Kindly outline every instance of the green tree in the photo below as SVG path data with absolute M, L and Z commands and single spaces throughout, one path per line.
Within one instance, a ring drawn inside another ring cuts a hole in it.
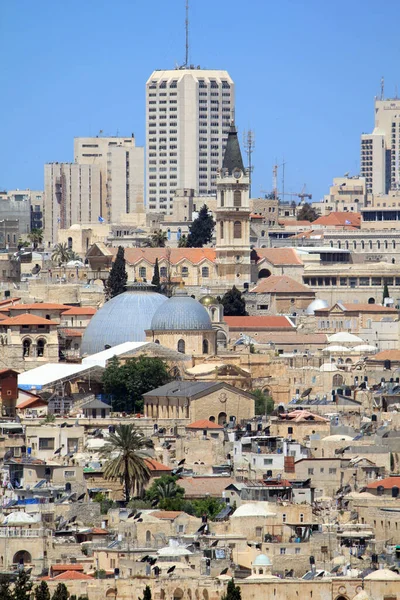
M 297 220 L 299 221 L 303 220 L 312 222 L 316 220 L 319 216 L 316 210 L 308 203 L 304 203 L 301 207 L 301 208 L 297 214 Z
M 118 359 L 115 357 L 111 359 L 103 374 L 102 379 L 105 393 L 111 395 L 111 402 L 114 410 L 118 411 L 137 412 L 143 409 L 143 394 L 167 383 L 172 380 L 166 364 L 161 358 L 142 355 L 137 358 L 130 359 L 124 365 L 120 365 Z
M 13 600 L 30 600 L 31 596 L 31 592 L 33 585 L 30 576 L 25 569 L 21 568 L 18 572 L 18 575 L 16 580 L 14 586 L 12 597 Z
M 390 297 L 390 296 L 387 283 L 385 283 L 384 286 L 383 293 L 383 297 L 382 304 L 386 303 L 385 302 L 385 299 Z
M 116 257 L 109 274 L 105 287 L 106 296 L 107 300 L 108 300 L 126 291 L 127 278 L 126 265 L 124 255 L 124 248 L 121 246 L 119 246 L 118 251 Z
M 52 596 L 52 600 L 68 600 L 70 596 L 70 595 L 66 586 L 64 583 L 58 583 L 57 587 Z
M 0 578 L 0 599 L 3 600 L 12 600 L 13 596 L 13 595 L 10 588 L 10 581 L 9 577 L 5 575 L 1 575 Z
M 31 242 L 33 244 L 33 248 L 36 249 L 41 243 L 43 239 L 43 230 L 39 228 L 33 228 L 27 237 Z
M 139 598 L 139 600 L 152 600 L 152 595 L 150 587 L 147 584 L 143 592 L 143 598 Z
M 215 226 L 215 222 L 206 205 L 204 205 L 200 210 L 197 218 L 193 222 L 190 228 L 189 234 L 187 238 L 187 247 L 202 247 L 211 241 L 213 232 Z
M 221 299 L 221 303 L 224 308 L 224 316 L 246 316 L 246 304 L 241 292 L 233 285 L 232 289 L 227 291 Z
M 167 238 L 167 233 L 159 229 L 152 234 L 151 239 L 151 246 L 154 247 L 160 247 L 162 248 L 166 246 Z
M 59 243 L 54 246 L 51 258 L 55 262 L 59 265 L 63 264 L 69 261 L 70 259 L 70 249 L 68 248 L 66 243 Z
M 124 489 L 126 502 L 129 502 L 131 494 L 141 495 L 144 485 L 150 480 L 150 472 L 145 460 L 149 456 L 148 449 L 152 448 L 153 444 L 151 440 L 144 437 L 143 433 L 132 424 L 121 424 L 116 426 L 115 433 L 109 433 L 108 443 L 104 445 L 101 451 L 101 456 L 107 460 L 103 475 L 106 480 L 118 480 L 124 484 Z
M 254 396 L 255 400 L 255 415 L 263 415 L 267 414 L 267 415 L 271 414 L 274 409 L 274 402 L 271 396 L 267 396 L 261 389 L 257 389 L 252 391 L 252 395 Z
M 181 236 L 178 242 L 178 246 L 179 248 L 183 248 L 188 246 L 188 239 L 186 235 L 185 234 Z
M 182 501 L 186 490 L 177 484 L 178 477 L 170 475 L 163 475 L 155 481 L 153 483 L 146 492 L 145 498 L 151 501 L 158 500 L 158 506 L 164 510 L 182 510 Z
M 241 591 L 239 586 L 236 586 L 233 579 L 231 579 L 228 583 L 226 595 L 225 593 L 222 597 L 222 600 L 241 600 Z
M 153 276 L 151 283 L 155 286 L 155 291 L 160 292 L 161 290 L 160 279 L 160 275 L 158 259 L 157 257 L 155 262 Z
M 227 505 L 222 499 L 208 497 L 204 497 L 206 498 L 196 500 L 192 502 L 193 510 L 193 514 L 199 518 L 203 516 L 203 515 L 207 515 L 210 520 L 214 519 L 217 514 Z
M 35 588 L 34 595 L 35 600 L 50 600 L 50 593 L 49 588 L 46 581 L 41 581 L 41 583 Z

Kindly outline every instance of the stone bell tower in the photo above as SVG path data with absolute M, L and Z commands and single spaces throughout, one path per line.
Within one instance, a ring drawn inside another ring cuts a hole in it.
M 216 180 L 217 194 L 216 223 L 216 260 L 218 275 L 224 282 L 232 286 L 243 288 L 245 283 L 249 283 L 251 279 L 250 240 L 249 173 L 244 166 L 237 135 L 236 127 L 232 123 L 229 133 L 223 163 Z

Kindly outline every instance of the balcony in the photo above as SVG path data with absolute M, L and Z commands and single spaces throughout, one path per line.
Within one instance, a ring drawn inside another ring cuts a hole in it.
M 41 538 L 47 536 L 51 534 L 50 530 L 44 529 L 43 528 L 37 529 L 30 529 L 15 527 L 0 527 L 0 538 Z

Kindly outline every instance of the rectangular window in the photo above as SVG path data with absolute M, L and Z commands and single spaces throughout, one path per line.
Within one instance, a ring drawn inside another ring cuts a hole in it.
M 329 468 L 329 474 L 333 475 L 336 474 L 337 470 L 336 468 Z
M 265 467 L 267 465 L 272 465 L 273 463 L 273 459 L 264 459 L 264 463 Z
M 69 470 L 64 472 L 64 475 L 66 479 L 74 478 L 76 474 L 77 473 L 73 470 Z
M 54 450 L 54 438 L 40 438 L 39 441 L 39 450 Z
M 314 469 L 312 468 L 308 468 L 308 475 L 314 475 Z

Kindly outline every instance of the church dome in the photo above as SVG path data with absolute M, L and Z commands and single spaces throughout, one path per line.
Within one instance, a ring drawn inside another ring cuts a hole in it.
M 272 564 L 270 560 L 267 555 L 263 554 L 261 554 L 257 556 L 253 562 L 253 566 L 271 566 Z
M 196 300 L 190 297 L 184 292 L 178 292 L 172 297 L 160 306 L 155 313 L 151 321 L 150 329 L 154 331 L 191 331 L 212 330 L 212 324 L 207 310 Z
M 128 341 L 146 341 L 145 330 L 149 329 L 153 315 L 163 304 L 167 303 L 167 299 L 164 295 L 154 292 L 151 285 L 138 283 L 128 287 L 127 291 L 113 298 L 104 304 L 102 308 L 93 316 L 85 331 L 83 336 L 81 354 L 90 355 L 102 351 L 108 346 L 112 347 Z
M 217 300 L 214 296 L 210 295 L 207 295 L 200 298 L 199 302 L 204 306 L 218 305 L 218 301 Z
M 310 303 L 306 309 L 305 312 L 306 315 L 314 315 L 315 311 L 318 310 L 324 309 L 329 307 L 329 305 L 327 301 L 320 299 L 316 299 Z

